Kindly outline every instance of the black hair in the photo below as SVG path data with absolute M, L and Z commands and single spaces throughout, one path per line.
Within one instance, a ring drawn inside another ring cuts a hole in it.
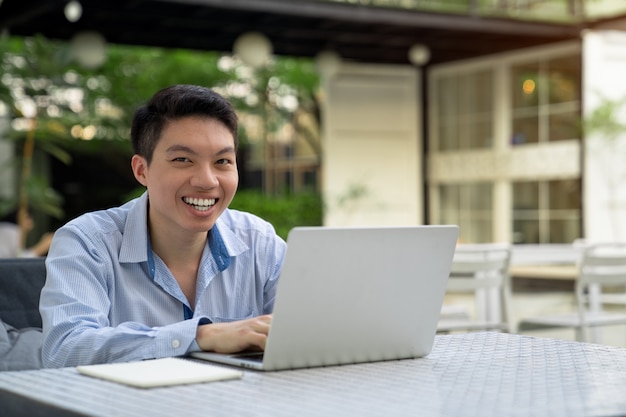
M 218 93 L 206 87 L 182 84 L 168 87 L 159 91 L 144 105 L 138 108 L 134 116 L 131 127 L 131 139 L 134 152 L 144 157 L 149 164 L 152 158 L 154 150 L 167 123 L 171 121 L 190 116 L 194 116 L 214 119 L 222 123 L 233 135 L 236 150 L 238 146 L 238 119 L 235 111 L 231 103 Z

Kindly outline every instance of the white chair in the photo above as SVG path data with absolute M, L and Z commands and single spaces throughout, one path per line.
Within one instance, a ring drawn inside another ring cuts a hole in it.
M 576 339 L 580 341 L 600 343 L 600 337 L 597 331 L 599 326 L 626 324 L 626 312 L 606 309 L 607 304 L 623 303 L 626 298 L 626 243 L 599 243 L 590 245 L 584 249 L 578 267 L 579 271 L 575 284 L 575 293 L 576 311 L 568 313 L 544 315 L 522 319 L 519 323 L 520 330 L 562 327 L 576 329 Z
M 461 244 L 456 248 L 446 291 L 446 295 L 450 296 L 456 294 L 470 294 L 473 300 L 474 312 L 460 310 L 458 305 L 448 302 L 444 302 L 438 326 L 438 332 L 492 330 L 497 330 L 510 332 L 513 330 L 510 321 L 510 277 L 508 272 L 511 253 L 510 244 Z

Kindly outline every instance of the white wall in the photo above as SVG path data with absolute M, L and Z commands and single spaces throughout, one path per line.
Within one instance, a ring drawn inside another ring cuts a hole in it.
M 325 94 L 323 102 L 323 184 L 325 207 L 324 224 L 328 226 L 375 225 L 408 225 L 421 224 L 423 220 L 422 130 L 421 126 L 422 114 L 419 98 L 421 94 L 419 69 L 408 66 L 392 66 L 356 64 L 343 64 L 339 73 L 325 82 Z
M 583 188 L 584 194 L 583 200 L 585 237 L 590 241 L 617 241 L 626 239 L 626 132 L 619 135 L 612 142 L 607 135 L 592 132 L 585 137 Z M 614 100 L 626 99 L 626 32 L 608 31 L 587 31 L 583 33 L 583 118 L 587 117 L 602 103 L 603 99 Z M 626 125 L 626 105 L 623 105 L 617 119 L 621 124 Z

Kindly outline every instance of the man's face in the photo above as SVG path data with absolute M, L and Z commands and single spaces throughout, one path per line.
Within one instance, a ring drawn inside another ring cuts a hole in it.
M 150 203 L 149 219 L 151 228 L 163 229 L 172 233 L 179 231 L 192 232 L 205 232 L 211 228 L 233 199 L 238 185 L 238 176 L 233 136 L 223 124 L 214 119 L 186 117 L 167 124 L 154 151 L 152 161 L 149 166 L 143 157 L 135 155 L 132 161 L 133 172 L 140 183 L 147 187 Z

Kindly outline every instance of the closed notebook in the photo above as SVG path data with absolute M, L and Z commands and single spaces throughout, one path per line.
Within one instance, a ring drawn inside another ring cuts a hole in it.
M 179 358 L 162 358 L 135 362 L 78 366 L 76 370 L 82 374 L 127 385 L 144 388 L 208 382 L 242 378 L 243 372 L 205 363 L 195 362 Z

